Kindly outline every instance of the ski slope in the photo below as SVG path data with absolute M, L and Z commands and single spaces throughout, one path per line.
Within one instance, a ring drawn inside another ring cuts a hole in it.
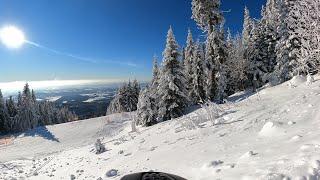
M 249 180 L 316 179 L 320 179 L 320 78 L 316 76 L 314 84 L 307 85 L 305 79 L 297 77 L 289 82 L 273 87 L 265 87 L 255 94 L 244 92 L 231 96 L 226 104 L 216 106 L 214 111 L 207 111 L 208 108 L 200 108 L 180 118 L 169 121 L 150 127 L 137 127 L 137 132 L 131 132 L 131 113 L 116 114 L 104 117 L 40 128 L 20 135 L 15 138 L 12 144 L 0 146 L 0 179 L 79 179 L 119 179 L 126 174 L 141 171 L 162 171 L 179 175 L 192 180 L 237 179 Z M 108 150 L 104 153 L 97 155 L 94 151 L 94 143 L 99 137 Z M 117 174 L 113 177 L 107 177 L 106 172 L 112 169 L 116 170 Z M 215 115 L 216 119 L 207 119 Z M 207 112 L 215 112 L 211 114 Z

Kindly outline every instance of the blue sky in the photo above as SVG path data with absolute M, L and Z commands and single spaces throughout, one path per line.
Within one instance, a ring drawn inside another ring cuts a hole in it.
M 161 59 L 161 54 L 165 45 L 165 37 L 169 26 L 172 25 L 178 42 L 182 47 L 185 42 L 187 30 L 190 26 L 195 38 L 202 36 L 191 17 L 191 0 L 62 0 L 30 0 L 26 1 L 16 0 L 0 0 L 0 27 L 9 24 L 14 25 L 23 30 L 28 40 L 66 54 L 58 54 L 51 51 L 26 44 L 20 49 L 8 49 L 0 43 L 0 82 L 50 80 L 56 79 L 63 80 L 90 79 L 123 79 L 136 78 L 142 80 L 147 80 L 151 77 L 152 58 L 155 53 Z M 261 6 L 267 0 L 222 0 L 222 10 L 232 10 L 225 14 L 226 26 L 230 28 L 234 34 L 241 31 L 242 27 L 244 5 L 248 6 L 253 17 L 259 18 Z M 80 57 L 94 60 L 94 62 L 82 60 L 65 55 L 70 54 Z

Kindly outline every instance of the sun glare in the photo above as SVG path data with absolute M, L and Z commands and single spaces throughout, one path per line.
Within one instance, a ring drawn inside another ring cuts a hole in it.
M 9 25 L 11 26 L 6 26 L 0 29 L 0 39 L 1 41 L 6 47 L 11 48 L 19 48 L 26 42 L 24 34 L 19 28 Z

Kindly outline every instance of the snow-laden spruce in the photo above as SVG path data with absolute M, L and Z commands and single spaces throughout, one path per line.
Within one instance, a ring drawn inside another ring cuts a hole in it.
M 203 49 L 199 41 L 195 44 L 193 55 L 193 64 L 191 74 L 191 78 L 192 82 L 189 84 L 191 85 L 189 88 L 189 96 L 191 101 L 195 104 L 202 103 L 206 100 L 206 96 L 205 89 L 204 90 L 206 80 L 205 79 L 205 66 L 203 58 L 203 53 L 202 51 Z
M 5 130 L 6 128 L 5 127 L 7 126 L 7 122 L 6 122 L 8 118 L 8 115 L 5 108 L 5 103 L 1 90 L 0 91 L 0 132 L 6 131 Z
M 277 43 L 276 51 L 277 59 L 277 64 L 273 75 L 278 78 L 279 82 L 283 82 L 291 78 L 296 75 L 303 74 L 316 73 L 319 66 L 319 31 L 320 17 L 319 19 L 320 9 L 320 1 L 318 0 L 293 1 L 285 0 L 279 2 L 279 19 L 280 23 L 279 30 L 279 37 L 282 37 Z
M 140 94 L 138 103 L 137 108 L 138 106 L 137 115 L 137 120 L 136 124 L 144 126 L 150 126 L 156 124 L 158 121 L 157 115 L 157 111 L 158 107 L 157 108 L 156 100 L 154 96 L 151 92 L 151 89 L 149 88 L 145 88 Z
M 129 112 L 137 110 L 138 97 L 139 97 L 140 90 L 140 86 L 137 80 L 134 80 L 132 84 L 130 81 L 119 88 L 115 96 L 111 102 L 110 103 L 107 110 L 107 114 L 110 114 L 124 112 Z
M 220 0 L 192 0 L 192 17 L 203 31 L 207 32 L 206 49 L 205 57 L 206 63 L 206 74 L 207 78 L 206 87 L 206 94 L 208 99 L 217 101 L 220 103 L 223 101 L 225 88 L 223 80 L 226 80 L 224 71 L 222 66 L 225 62 L 227 57 L 225 40 L 224 39 L 223 25 L 224 19 L 222 13 L 220 9 Z M 218 85 L 222 85 L 221 87 L 217 87 Z M 221 78 L 222 80 L 218 80 Z
M 250 12 L 248 8 L 246 7 L 245 6 L 244 13 L 244 20 L 242 34 L 242 43 L 245 48 L 249 47 L 248 46 L 251 34 L 252 24 L 252 20 L 250 16 Z
M 192 17 L 200 28 L 204 31 L 205 31 L 209 34 L 211 34 L 214 30 L 215 26 L 220 24 L 223 20 L 222 12 L 220 11 L 220 7 L 221 3 L 220 0 L 192 0 Z
M 136 124 L 144 126 L 150 126 L 156 124 L 158 121 L 158 103 L 160 99 L 158 97 L 158 89 L 160 81 L 161 71 L 161 70 L 158 65 L 158 61 L 155 55 L 153 59 L 153 64 L 152 75 L 153 75 L 150 86 L 148 86 L 140 93 L 137 106 L 137 119 Z
M 183 68 L 184 68 L 186 80 L 189 98 L 191 98 L 191 94 L 190 94 L 192 86 L 193 80 L 193 68 L 195 59 L 194 54 L 195 49 L 194 44 L 193 38 L 192 35 L 191 31 L 189 28 L 188 33 L 186 45 L 186 47 L 184 50 L 184 55 L 183 60 L 184 64 Z
M 158 116 L 161 120 L 169 120 L 173 118 L 179 117 L 183 114 L 184 110 L 188 105 L 188 101 L 186 85 L 186 81 L 182 67 L 181 63 L 178 59 L 180 55 L 178 48 L 179 47 L 175 39 L 171 26 L 168 31 L 165 49 L 163 53 L 163 65 L 161 71 L 161 75 L 158 92 L 158 96 L 159 100 L 158 105 L 159 105 Z
M 227 93 L 230 94 L 240 91 L 245 90 L 246 86 L 248 68 L 249 64 L 249 62 L 247 58 L 245 58 L 245 47 L 242 42 L 243 41 L 239 35 L 232 39 L 229 45 L 228 46 L 228 57 L 226 63 L 226 69 L 228 76 L 227 75 L 228 80 L 227 85 L 228 83 Z

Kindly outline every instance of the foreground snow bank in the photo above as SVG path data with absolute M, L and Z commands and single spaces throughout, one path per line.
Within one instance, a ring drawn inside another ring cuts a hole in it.
M 259 133 L 260 136 L 265 137 L 276 137 L 274 136 L 278 137 L 282 135 L 284 135 L 284 130 L 276 125 L 275 123 L 271 122 L 267 122 L 263 127 Z
M 11 146 L 0 146 L 0 177 L 6 179 L 16 178 L 27 179 L 68 179 L 72 176 L 76 179 L 97 179 L 101 180 L 118 179 L 126 174 L 141 171 L 162 171 L 179 175 L 192 180 L 233 179 L 265 180 L 292 179 L 320 179 L 320 82 L 317 77 L 313 84 L 300 83 L 294 88 L 287 87 L 287 83 L 262 90 L 256 94 L 245 92 L 236 94 L 230 97 L 227 104 L 219 105 L 219 111 L 214 111 L 213 119 L 208 118 L 208 110 L 201 108 L 181 118 L 159 124 L 152 127 L 137 127 L 136 132 L 132 132 L 130 120 L 130 114 L 120 114 L 79 122 L 47 127 L 47 130 L 59 141 L 54 141 L 38 136 L 23 136 L 16 138 Z M 103 153 L 95 154 L 94 144 L 98 137 L 107 150 Z

